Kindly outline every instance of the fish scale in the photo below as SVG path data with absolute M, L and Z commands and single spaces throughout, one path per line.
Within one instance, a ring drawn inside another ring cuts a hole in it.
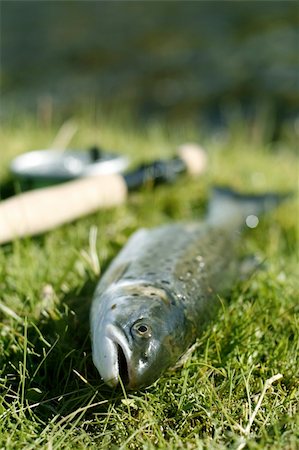
M 134 389 L 152 384 L 166 368 L 174 365 L 200 335 L 205 325 L 213 318 L 220 303 L 219 296 L 227 292 L 237 278 L 240 271 L 240 262 L 238 256 L 238 250 L 242 241 L 240 232 L 249 214 L 259 214 L 270 209 L 278 203 L 280 197 L 273 194 L 267 194 L 259 196 L 244 196 L 228 190 L 215 190 L 206 221 L 201 223 L 177 223 L 150 229 L 142 229 L 133 234 L 126 245 L 112 263 L 100 281 L 95 293 L 91 311 L 91 325 L 93 360 L 104 381 L 111 386 L 116 386 L 121 378 L 128 388 Z

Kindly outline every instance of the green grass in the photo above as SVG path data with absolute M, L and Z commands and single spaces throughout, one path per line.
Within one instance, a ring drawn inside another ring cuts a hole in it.
M 214 184 L 226 184 L 242 191 L 296 191 L 298 162 L 295 151 L 296 136 L 291 127 L 284 130 L 281 142 L 266 146 L 267 126 L 256 124 L 250 127 L 240 121 L 233 124 L 222 134 L 204 133 L 191 126 L 162 126 L 155 122 L 141 127 L 129 122 L 100 119 L 98 124 L 87 119 L 78 119 L 79 130 L 74 140 L 75 146 L 88 146 L 97 142 L 108 148 L 118 149 L 133 156 L 135 162 L 171 155 L 179 143 L 192 140 L 202 143 L 209 152 L 209 172 L 200 179 L 181 177 L 174 185 L 162 186 L 154 190 L 150 186 L 130 195 L 127 204 L 116 209 L 100 212 L 37 237 L 29 238 L 0 247 L 0 448 L 11 449 L 169 449 L 276 449 L 297 449 L 299 444 L 298 381 L 299 321 L 298 310 L 298 261 L 296 255 L 298 209 L 295 197 L 262 220 L 257 228 L 244 235 L 247 251 L 265 260 L 265 267 L 234 287 L 217 318 L 199 339 L 197 348 L 181 368 L 165 373 L 152 387 L 133 393 L 113 391 L 102 384 L 91 360 L 88 317 L 91 298 L 99 276 L 99 267 L 104 270 L 135 229 L 178 220 L 198 220 L 203 217 L 210 186 Z M 1 152 L 0 182 L 6 189 L 11 187 L 7 164 L 16 154 L 35 148 L 43 148 L 51 143 L 58 128 L 54 126 L 44 129 L 34 120 L 23 119 L 4 124 L 0 132 Z M 260 399 L 266 380 L 280 373 L 282 378 L 273 383 Z

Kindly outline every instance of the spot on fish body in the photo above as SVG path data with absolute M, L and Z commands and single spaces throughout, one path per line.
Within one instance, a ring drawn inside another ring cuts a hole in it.
M 184 301 L 182 302 L 186 301 L 186 297 L 185 296 L 181 294 L 177 294 L 178 299 Z

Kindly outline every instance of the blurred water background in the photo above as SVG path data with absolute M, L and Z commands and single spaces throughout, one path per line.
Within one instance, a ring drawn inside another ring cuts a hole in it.
M 260 110 L 270 111 L 275 123 L 274 135 L 278 133 L 282 123 L 295 120 L 299 105 L 298 54 L 298 29 L 299 3 L 295 1 L 220 1 L 130 1 L 1 1 L 1 117 L 20 111 L 32 111 L 49 108 L 67 116 L 83 104 L 97 104 L 105 110 L 129 108 L 142 120 L 155 116 L 178 121 L 190 118 L 214 126 L 220 125 L 227 111 L 240 110 L 245 117 L 253 115 Z

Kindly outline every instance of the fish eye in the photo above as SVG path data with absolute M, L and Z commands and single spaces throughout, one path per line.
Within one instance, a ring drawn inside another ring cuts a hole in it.
M 151 337 L 152 333 L 151 327 L 145 322 L 141 320 L 138 320 L 132 327 L 132 332 L 136 335 L 143 338 L 147 338 Z

